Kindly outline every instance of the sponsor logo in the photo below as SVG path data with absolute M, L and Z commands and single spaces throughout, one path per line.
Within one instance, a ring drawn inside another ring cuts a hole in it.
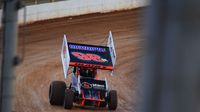
M 89 53 L 85 54 L 80 52 L 72 52 L 72 55 L 76 57 L 81 60 L 88 61 L 93 61 L 103 63 L 108 62 L 108 60 L 106 59 L 104 59 L 100 56 L 95 54 L 91 54 Z
M 63 51 L 63 55 L 65 59 L 66 57 L 66 47 L 64 46 Z
M 64 40 L 63 49 L 63 57 L 66 58 L 67 49 L 66 48 L 66 42 Z
M 72 66 L 80 66 L 90 68 L 104 69 L 111 69 L 113 68 L 109 68 L 106 66 L 99 65 L 91 64 L 80 63 L 76 63 Z
M 91 84 L 87 82 L 83 82 L 82 84 L 81 82 L 81 87 L 89 89 L 92 88 L 92 84 Z
M 106 49 L 104 48 L 97 47 L 93 47 L 81 45 L 76 45 L 70 44 L 69 47 L 71 49 L 76 49 L 81 50 L 92 51 L 105 52 L 106 52 Z
M 81 85 L 81 87 L 89 89 L 91 88 L 95 88 L 98 89 L 96 88 L 100 89 L 104 89 L 105 86 L 104 85 L 96 84 L 91 84 L 87 82 L 82 82 Z
M 104 87 L 104 85 L 95 84 L 91 85 L 94 87 L 92 88 L 96 88 L 103 89 Z

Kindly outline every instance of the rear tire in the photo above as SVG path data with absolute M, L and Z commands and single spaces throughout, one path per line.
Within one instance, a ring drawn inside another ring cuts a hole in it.
M 66 89 L 65 92 L 64 104 L 63 104 L 65 109 L 71 109 L 73 107 L 74 93 L 71 89 Z
M 51 105 L 62 105 L 63 103 L 64 97 L 66 86 L 65 82 L 61 81 L 54 81 L 50 84 L 49 91 L 49 101 Z
M 108 95 L 108 106 L 109 110 L 116 110 L 118 102 L 117 95 L 117 91 L 115 90 L 111 90 Z

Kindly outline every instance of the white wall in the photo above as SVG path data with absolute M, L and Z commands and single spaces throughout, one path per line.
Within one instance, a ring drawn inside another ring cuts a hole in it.
M 117 10 L 122 10 L 131 9 L 144 6 L 147 4 L 146 0 L 67 0 L 69 1 L 64 1 L 49 3 L 42 4 L 36 5 L 27 6 L 26 9 L 27 9 L 26 16 L 26 21 L 28 22 L 32 22 L 36 21 L 41 20 L 56 18 L 68 16 L 73 16 L 99 12 L 102 13 L 109 12 Z M 23 18 L 24 16 L 23 9 L 19 11 L 19 23 L 23 23 Z M 2 16 L 1 14 L 0 17 Z M 0 11 L 1 13 L 1 9 Z

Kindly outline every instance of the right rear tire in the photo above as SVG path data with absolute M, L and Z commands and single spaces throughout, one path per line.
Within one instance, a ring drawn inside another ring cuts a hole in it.
M 118 102 L 117 95 L 117 91 L 115 90 L 111 90 L 108 95 L 108 106 L 109 110 L 116 110 Z
M 64 104 L 63 104 L 65 109 L 71 109 L 73 106 L 74 96 L 74 92 L 70 89 L 66 89 L 65 92 Z
M 64 97 L 66 86 L 65 82 L 61 81 L 54 81 L 50 84 L 49 91 L 49 101 L 51 105 L 62 105 L 63 103 Z

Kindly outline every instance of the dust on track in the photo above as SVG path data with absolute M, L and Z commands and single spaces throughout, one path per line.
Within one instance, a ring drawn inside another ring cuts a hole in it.
M 26 55 L 23 64 L 17 67 L 17 73 L 15 83 L 15 89 L 14 110 L 12 111 L 19 112 L 67 112 L 63 107 L 55 106 L 51 106 L 48 101 L 48 91 L 50 82 L 54 80 L 62 80 L 69 84 L 70 78 L 66 80 L 64 79 L 62 67 L 60 57 L 61 46 L 62 42 L 63 34 L 67 34 L 68 41 L 72 42 L 88 44 L 101 45 L 106 45 L 106 41 L 104 41 L 107 36 L 110 29 L 113 33 L 117 56 L 117 60 L 116 67 L 114 72 L 115 76 L 111 77 L 108 71 L 99 71 L 100 78 L 107 77 L 108 81 L 109 87 L 118 91 L 118 107 L 116 111 L 122 112 L 123 111 L 132 112 L 136 112 L 136 89 L 138 88 L 137 81 L 138 66 L 137 66 L 140 62 L 142 45 L 141 44 L 144 40 L 141 36 L 142 29 L 141 20 L 141 12 L 144 10 L 140 8 L 132 10 L 103 14 L 94 14 L 82 16 L 74 17 L 68 17 L 46 21 L 37 22 L 24 26 L 20 27 L 19 38 L 20 42 L 24 37 L 26 40 Z M 109 111 L 106 109 L 86 108 L 75 105 L 71 111 Z M 21 52 L 19 48 L 19 52 Z

